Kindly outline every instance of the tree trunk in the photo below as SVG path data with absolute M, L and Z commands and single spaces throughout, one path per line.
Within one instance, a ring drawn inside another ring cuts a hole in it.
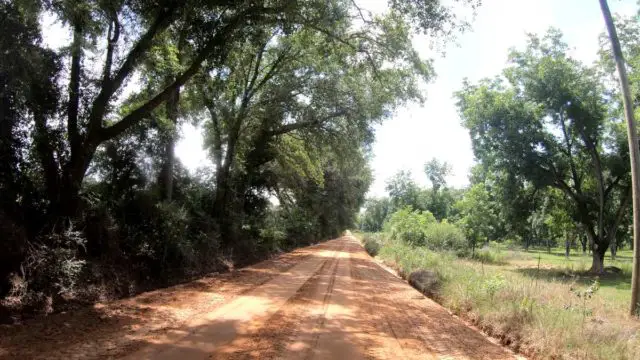
M 610 249 L 612 260 L 616 261 L 617 247 L 617 243 L 614 239 L 614 241 L 612 241 L 610 245 Z
M 472 258 L 476 257 L 475 256 L 475 254 L 476 244 L 477 240 L 475 240 L 475 237 L 472 243 Z
M 602 249 L 595 246 L 592 252 L 592 266 L 590 270 L 590 271 L 594 273 L 599 274 L 603 273 L 604 269 L 604 256 L 606 252 L 606 248 Z
M 229 207 L 232 202 L 232 195 L 231 172 L 234 161 L 235 163 L 236 147 L 240 131 L 241 124 L 241 120 L 237 119 L 229 135 L 226 150 L 224 161 L 216 175 L 216 183 L 215 196 L 213 206 L 213 217 L 216 218 L 219 225 L 219 231 L 223 241 L 230 243 L 235 241 L 233 226 L 234 220 L 233 216 L 229 214 Z
M 606 250 L 606 246 L 605 245 L 604 250 L 601 254 L 599 251 L 602 251 L 603 246 L 601 246 L 601 242 L 594 230 L 592 226 L 585 224 L 584 226 L 589 242 L 589 250 L 592 257 L 592 266 L 589 271 L 595 273 L 601 273 L 603 268 L 603 255 Z
M 613 55 L 616 65 L 623 96 L 623 102 L 628 134 L 628 142 L 630 155 L 632 186 L 633 210 L 633 233 L 634 243 L 632 281 L 632 285 L 630 309 L 630 314 L 633 316 L 637 314 L 640 300 L 640 245 L 640 203 L 640 150 L 638 147 L 638 139 L 634 115 L 634 111 L 631 92 L 626 71 L 625 63 L 620 44 L 611 13 L 608 4 L 606 0 L 599 0 L 600 4 L 611 42 Z
M 166 103 L 166 113 L 172 127 L 169 132 L 167 141 L 165 145 L 163 161 L 160 177 L 159 177 L 161 189 L 162 199 L 169 202 L 172 201 L 173 189 L 173 172 L 175 161 L 175 144 L 177 135 L 178 109 L 180 93 L 180 89 L 178 86 L 169 97 Z
M 165 201 L 170 202 L 172 201 L 173 189 L 174 188 L 173 181 L 173 172 L 175 161 L 175 134 L 171 134 L 167 140 L 164 151 L 164 162 L 162 166 L 160 179 L 162 199 Z

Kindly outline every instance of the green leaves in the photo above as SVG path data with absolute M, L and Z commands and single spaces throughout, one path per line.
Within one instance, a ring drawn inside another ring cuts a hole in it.
M 512 50 L 509 57 L 510 65 L 503 72 L 502 77 L 491 80 L 484 80 L 475 85 L 465 84 L 463 90 L 457 93 L 459 109 L 463 125 L 469 129 L 475 155 L 487 171 L 514 175 L 523 188 L 530 187 L 537 190 L 556 189 L 552 194 L 557 201 L 569 201 L 570 206 L 552 209 L 568 216 L 558 217 L 556 222 L 548 222 L 545 216 L 531 217 L 539 228 L 547 223 L 557 230 L 578 221 L 586 232 L 598 243 L 600 248 L 606 248 L 617 229 L 625 203 L 619 199 L 627 199 L 628 163 L 626 152 L 613 150 L 623 148 L 624 142 L 618 119 L 609 117 L 612 113 L 607 92 L 596 69 L 587 67 L 567 55 L 568 49 L 557 30 L 551 29 L 543 38 L 530 35 L 528 45 L 524 50 Z M 562 233 L 571 229 L 563 228 Z

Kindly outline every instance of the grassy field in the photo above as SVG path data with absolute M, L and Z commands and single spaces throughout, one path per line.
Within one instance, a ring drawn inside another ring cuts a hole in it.
M 631 285 L 632 255 L 632 250 L 618 251 L 615 262 L 607 253 L 605 260 L 605 266 L 615 266 L 623 271 L 619 274 L 609 274 L 598 276 L 586 273 L 591 266 L 591 255 L 580 252 L 572 252 L 569 258 L 565 257 L 564 249 L 555 248 L 549 253 L 544 249 L 531 249 L 527 251 L 512 251 L 501 249 L 497 252 L 507 261 L 503 268 L 508 271 L 517 272 L 547 281 L 558 282 L 574 281 L 579 284 L 586 285 L 592 282 L 597 277 L 600 284 L 600 290 L 598 295 L 626 315 L 626 311 L 629 306 Z M 538 271 L 538 261 L 541 265 Z
M 597 277 L 586 273 L 591 264 L 591 256 L 573 252 L 569 258 L 564 257 L 564 249 L 553 249 L 549 254 L 546 249 L 510 250 L 496 245 L 480 250 L 480 260 L 459 259 L 450 254 L 434 253 L 424 248 L 418 248 L 396 241 L 387 240 L 382 236 L 364 235 L 364 243 L 376 242 L 376 246 L 368 245 L 369 249 L 378 248 L 376 254 L 378 258 L 395 267 L 405 276 L 418 269 L 427 269 L 436 272 L 440 281 L 436 300 L 460 316 L 472 322 L 507 345 L 533 358 L 548 359 L 640 359 L 640 321 L 627 316 L 630 294 L 631 251 L 619 251 L 617 260 L 605 259 L 605 266 L 614 265 L 623 271 L 619 274 L 607 274 Z

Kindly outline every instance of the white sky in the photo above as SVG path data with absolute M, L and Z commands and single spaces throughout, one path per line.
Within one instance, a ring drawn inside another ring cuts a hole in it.
M 465 77 L 473 81 L 499 74 L 505 66 L 509 47 L 524 47 L 527 32 L 542 34 L 551 26 L 558 28 L 565 34 L 565 40 L 573 50 L 573 56 L 589 64 L 596 59 L 598 47 L 598 36 L 605 30 L 598 0 L 483 0 L 470 30 L 458 37 L 456 44 L 449 44 L 444 57 L 430 51 L 425 39 L 415 38 L 414 45 L 422 54 L 435 58 L 435 69 L 438 75 L 435 81 L 427 86 L 427 100 L 423 106 L 412 104 L 398 110 L 394 117 L 377 128 L 372 165 L 375 181 L 369 192 L 370 196 L 385 196 L 385 181 L 399 170 L 408 169 L 420 184 L 427 185 L 428 181 L 423 172 L 423 164 L 433 157 L 449 162 L 453 168 L 453 174 L 448 180 L 452 186 L 461 187 L 468 184 L 468 173 L 474 161 L 468 132 L 461 126 L 452 93 L 461 88 L 462 81 Z M 206 153 L 201 151 L 202 142 L 197 129 L 187 125 L 183 132 L 184 138 L 177 146 L 176 153 L 188 168 L 194 169 L 208 161 Z M 635 0 L 609 0 L 612 12 L 627 15 L 634 15 L 638 8 Z M 385 0 L 360 0 L 359 5 L 374 11 L 384 6 Z
M 425 162 L 434 157 L 449 162 L 453 167 L 453 174 L 448 180 L 451 186 L 461 187 L 468 184 L 468 172 L 474 161 L 468 132 L 461 127 L 452 93 L 459 90 L 463 79 L 468 78 L 473 82 L 485 77 L 494 77 L 505 67 L 509 47 L 524 47 L 527 32 L 542 34 L 551 26 L 558 28 L 565 34 L 565 40 L 573 50 L 573 56 L 587 63 L 593 62 L 597 55 L 599 34 L 605 31 L 598 0 L 483 0 L 471 29 L 458 37 L 456 43 L 448 45 L 445 58 L 430 50 L 426 39 L 416 38 L 413 45 L 425 56 L 435 58 L 434 66 L 438 75 L 435 81 L 427 86 L 427 100 L 422 106 L 411 104 L 397 111 L 393 118 L 376 129 L 376 140 L 372 165 L 375 181 L 369 192 L 370 196 L 384 196 L 385 181 L 399 170 L 409 170 L 420 184 L 427 185 L 428 181 L 422 170 Z M 203 149 L 202 137 L 199 130 L 191 125 L 185 125 L 182 130 L 182 138 L 176 149 L 176 154 L 187 168 L 193 171 L 199 167 L 212 165 L 208 155 Z M 70 35 L 46 17 L 43 22 L 45 42 L 55 47 L 68 42 Z M 635 14 L 638 8 L 637 0 L 608 0 L 612 12 L 627 16 Z M 386 0 L 357 0 L 360 6 L 375 12 L 385 8 Z

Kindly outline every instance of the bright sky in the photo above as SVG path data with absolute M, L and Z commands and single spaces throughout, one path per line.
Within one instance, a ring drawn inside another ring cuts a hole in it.
M 598 36 L 605 30 L 598 0 L 483 0 L 470 30 L 457 38 L 456 44 L 449 45 L 443 58 L 429 49 L 426 40 L 418 38 L 414 41 L 416 47 L 423 55 L 435 58 L 435 69 L 438 75 L 435 81 L 427 86 L 427 100 L 422 106 L 413 104 L 398 110 L 394 117 L 377 128 L 372 167 L 376 179 L 369 192 L 370 196 L 385 196 L 385 181 L 399 170 L 409 170 L 420 184 L 427 185 L 428 181 L 423 172 L 423 164 L 433 157 L 449 162 L 453 168 L 453 174 L 448 180 L 451 186 L 461 187 L 468 184 L 468 173 L 474 161 L 468 132 L 461 126 L 452 94 L 461 88 L 462 79 L 468 78 L 472 81 L 497 75 L 505 66 L 509 47 L 524 47 L 527 33 L 543 34 L 550 27 L 559 28 L 563 33 L 576 58 L 588 63 L 595 61 L 598 48 Z M 201 151 L 202 141 L 197 129 L 187 125 L 183 130 L 184 139 L 178 144 L 176 151 L 182 162 L 192 170 L 207 162 L 207 154 Z M 638 8 L 636 0 L 609 0 L 612 12 L 624 15 L 634 15 Z M 359 0 L 360 6 L 375 11 L 384 6 L 385 0 Z
M 426 57 L 433 57 L 435 69 L 438 75 L 435 81 L 427 86 L 427 101 L 422 105 L 411 104 L 397 111 L 393 118 L 377 128 L 372 167 L 376 179 L 369 192 L 370 196 L 385 196 L 384 186 L 387 179 L 400 170 L 409 170 L 420 184 L 427 185 L 428 181 L 423 172 L 423 164 L 434 157 L 449 162 L 453 168 L 453 174 L 448 180 L 450 185 L 460 187 L 468 184 L 468 173 L 474 161 L 468 134 L 461 126 L 452 94 L 461 88 L 462 79 L 468 78 L 472 81 L 497 75 L 505 66 L 509 47 L 524 47 L 527 33 L 543 34 L 549 27 L 557 27 L 565 34 L 565 40 L 573 50 L 574 57 L 587 63 L 593 62 L 597 55 L 599 34 L 605 30 L 598 0 L 482 0 L 471 30 L 459 36 L 456 43 L 448 46 L 444 57 L 430 50 L 426 39 L 416 38 L 413 45 Z M 190 125 L 185 125 L 182 130 L 182 138 L 175 151 L 182 163 L 192 171 L 199 167 L 212 165 L 208 155 L 204 150 L 200 130 Z M 45 41 L 55 48 L 69 41 L 69 34 L 53 23 L 50 18 L 44 18 Z M 637 0 L 608 0 L 613 13 L 629 16 L 635 14 L 638 9 Z M 375 12 L 385 8 L 386 0 L 357 0 L 360 6 Z

